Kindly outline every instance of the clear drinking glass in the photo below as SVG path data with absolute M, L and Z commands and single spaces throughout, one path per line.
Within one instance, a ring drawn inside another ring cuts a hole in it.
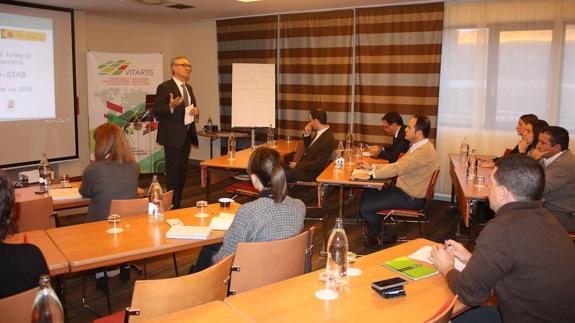
M 336 299 L 338 297 L 337 286 L 337 282 L 336 275 L 333 273 L 325 271 L 323 277 L 324 278 L 320 280 L 324 281 L 323 288 L 315 292 L 315 296 L 319 299 L 328 301 Z
M 108 227 L 107 233 L 114 234 L 120 233 L 124 231 L 124 229 L 118 226 L 121 221 L 121 216 L 117 214 L 113 214 L 108 217 Z
M 67 188 L 71 187 L 69 175 L 67 174 L 62 174 L 64 175 L 60 175 L 59 179 L 60 179 L 59 183 L 61 188 Z
M 195 214 L 196 217 L 200 218 L 204 218 L 209 216 L 209 213 L 206 213 L 204 209 L 208 206 L 208 202 L 206 201 L 198 201 L 196 202 L 196 206 L 200 211 L 200 212 Z

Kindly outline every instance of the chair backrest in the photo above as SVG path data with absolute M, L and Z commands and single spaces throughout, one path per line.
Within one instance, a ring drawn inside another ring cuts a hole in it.
M 298 140 L 296 144 L 296 147 L 295 154 L 293 157 L 293 161 L 295 162 L 299 162 L 301 159 L 305 151 L 305 145 L 303 140 Z
M 170 210 L 173 206 L 173 190 L 172 190 L 165 192 L 163 195 L 163 206 L 164 210 Z
M 117 214 L 123 217 L 128 217 L 130 216 L 148 214 L 148 198 L 139 198 L 138 199 L 112 200 L 111 203 L 110 210 L 109 214 Z
M 141 280 L 135 282 L 131 305 L 132 310 L 138 309 L 140 312 L 139 316 L 130 316 L 130 322 L 138 322 L 143 321 L 205 303 L 217 300 L 223 300 L 227 295 L 230 274 L 230 270 L 233 260 L 233 255 L 230 255 L 212 266 L 202 271 L 184 276 L 173 278 L 153 280 Z
M 304 274 L 306 265 L 306 251 L 308 243 L 308 238 L 312 231 L 308 230 L 294 237 L 282 240 L 278 240 L 265 242 L 243 242 L 238 244 L 231 273 L 230 295 L 245 291 L 283 280 Z
M 0 299 L 0 313 L 2 313 L 0 316 L 0 322 L 30 322 L 31 318 L 31 314 L 32 306 L 35 296 L 38 292 L 38 288 L 33 288 L 31 289 L 20 293 L 15 295 Z
M 56 217 L 53 209 L 52 198 L 50 197 L 42 197 L 42 198 L 24 201 L 16 203 L 15 212 L 16 227 L 17 232 L 22 232 L 36 230 L 42 230 L 56 227 Z
M 434 191 L 435 186 L 437 181 L 440 170 L 438 169 L 433 172 L 433 173 L 428 186 L 425 199 L 426 199 L 425 205 L 427 206 L 431 201 L 433 199 Z
M 459 296 L 455 295 L 451 300 L 442 305 L 442 307 L 431 317 L 424 321 L 426 323 L 447 323 L 450 321 L 454 307 L 455 304 Z

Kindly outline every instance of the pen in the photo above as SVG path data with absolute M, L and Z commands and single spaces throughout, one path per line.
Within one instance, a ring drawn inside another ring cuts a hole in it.
M 400 272 L 402 272 L 412 269 L 417 268 L 423 266 L 420 264 L 416 264 L 414 265 L 403 268 L 397 270 Z

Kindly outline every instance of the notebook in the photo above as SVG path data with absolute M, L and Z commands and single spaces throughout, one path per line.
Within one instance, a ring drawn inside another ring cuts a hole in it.
M 212 229 L 210 227 L 190 226 L 172 226 L 166 233 L 166 238 L 171 239 L 187 239 L 206 240 L 210 235 Z
M 397 272 L 406 276 L 414 280 L 418 280 L 437 274 L 438 272 L 435 268 L 431 268 L 418 263 L 413 260 L 406 257 L 400 257 L 395 259 L 386 261 L 382 264 L 386 267 Z
M 224 231 L 228 230 L 233 221 L 234 217 L 234 214 L 221 212 L 217 217 L 212 218 L 212 219 L 209 226 L 212 230 L 222 230 Z
M 363 169 L 353 169 L 351 176 L 352 176 L 356 179 L 361 180 L 369 180 L 370 178 L 370 174 L 371 170 Z
M 80 195 L 79 190 L 76 186 L 76 188 L 57 188 L 51 189 L 50 188 L 49 193 L 53 200 L 61 200 L 78 199 L 82 198 L 81 193 Z
M 432 264 L 429 258 L 432 248 L 431 246 L 424 246 L 415 252 L 406 257 L 411 259 L 420 261 Z M 465 268 L 466 265 L 456 258 L 455 257 L 454 267 L 456 270 L 461 271 Z

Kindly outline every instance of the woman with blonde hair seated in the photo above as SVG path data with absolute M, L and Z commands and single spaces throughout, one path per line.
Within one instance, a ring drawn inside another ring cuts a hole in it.
M 109 212 L 112 199 L 132 199 L 138 197 L 137 192 L 139 172 L 139 167 L 135 160 L 130 148 L 121 128 L 115 124 L 107 123 L 101 125 L 95 129 L 94 134 L 95 146 L 94 151 L 95 161 L 85 168 L 83 173 L 81 186 L 79 190 L 83 197 L 91 199 L 87 215 L 87 222 L 90 222 L 107 219 Z
M 206 268 L 236 251 L 237 244 L 241 242 L 262 242 L 286 239 L 294 236 L 300 233 L 303 227 L 306 207 L 302 201 L 287 196 L 287 182 L 283 164 L 279 154 L 276 150 L 265 147 L 258 147 L 250 157 L 247 170 L 253 185 L 260 192 L 259 198 L 243 205 L 239 208 L 231 225 L 224 237 L 224 243 L 202 248 L 196 265 L 191 268 L 189 272 L 197 272 Z

